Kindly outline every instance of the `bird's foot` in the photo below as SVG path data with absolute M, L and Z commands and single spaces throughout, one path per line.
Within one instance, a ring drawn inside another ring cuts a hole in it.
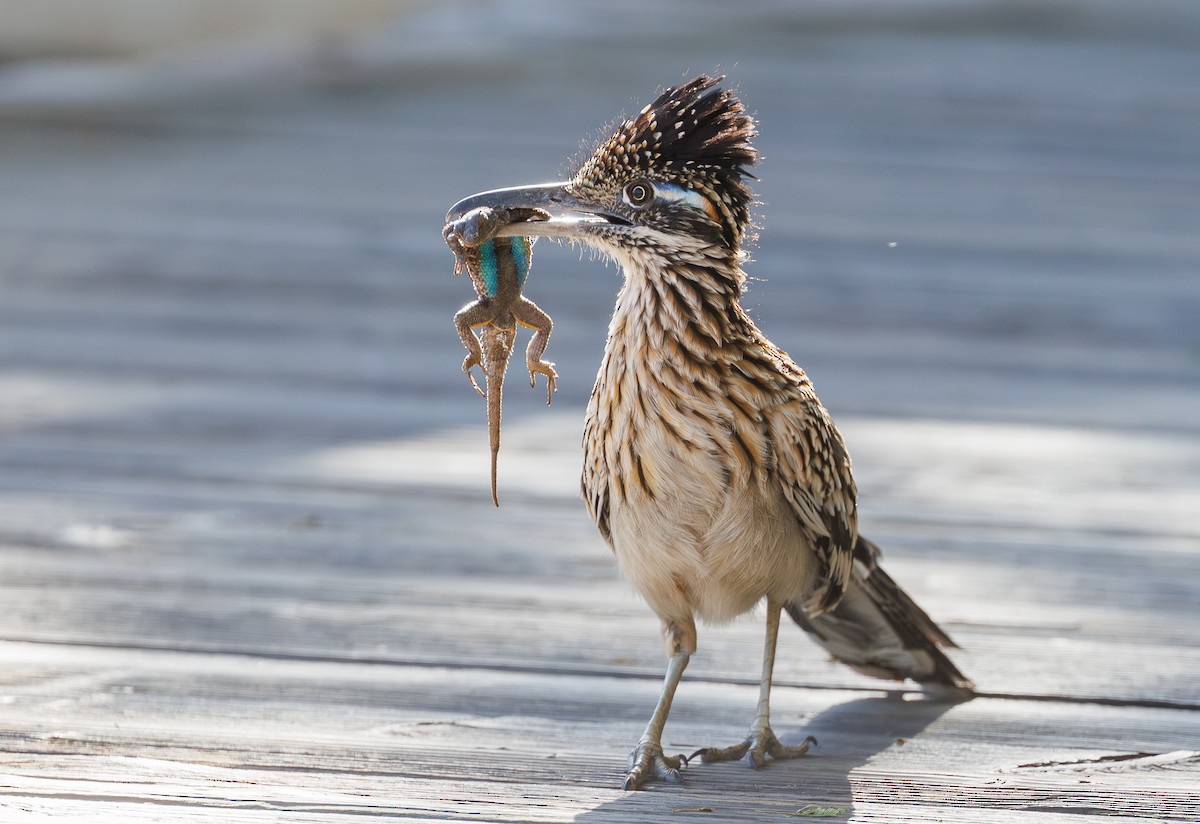
M 698 755 L 703 763 L 709 763 L 732 760 L 745 759 L 754 770 L 764 766 L 767 754 L 776 759 L 786 759 L 800 757 L 807 753 L 811 745 L 817 745 L 816 739 L 809 735 L 800 745 L 785 746 L 778 739 L 769 726 L 758 729 L 753 729 L 749 737 L 740 743 L 729 747 L 719 748 L 704 748 L 692 754 L 689 758 L 694 760 Z
M 681 769 L 687 765 L 689 759 L 682 754 L 671 756 L 665 755 L 661 746 L 658 742 L 642 740 L 629 755 L 629 768 L 623 786 L 625 790 L 637 790 L 645 783 L 656 779 L 676 783 L 682 783 Z

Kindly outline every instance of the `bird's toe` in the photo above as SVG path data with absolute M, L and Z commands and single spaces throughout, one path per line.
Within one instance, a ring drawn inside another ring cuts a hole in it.
M 723 748 L 709 747 L 698 750 L 689 757 L 693 759 L 699 757 L 702 763 L 711 763 L 734 760 L 738 760 L 745 756 L 751 747 L 751 738 L 747 739 L 737 744 Z
M 630 754 L 629 767 L 623 785 L 624 790 L 637 790 L 650 781 L 657 780 L 678 783 L 682 782 L 681 768 L 687 765 L 688 760 L 684 755 L 666 756 L 660 745 L 652 743 L 642 743 Z
M 817 743 L 815 738 L 808 736 L 801 744 L 793 746 L 784 746 L 768 726 L 760 730 L 753 730 L 748 738 L 737 744 L 722 748 L 704 748 L 693 753 L 691 758 L 699 757 L 702 763 L 711 763 L 744 759 L 754 770 L 765 766 L 767 755 L 779 760 L 799 757 L 806 754 L 811 746 Z
M 807 736 L 801 744 L 792 746 L 788 746 L 784 745 L 771 733 L 767 746 L 767 751 L 773 758 L 782 760 L 799 757 L 805 755 L 809 750 L 810 746 L 817 746 L 817 740 L 812 736 Z

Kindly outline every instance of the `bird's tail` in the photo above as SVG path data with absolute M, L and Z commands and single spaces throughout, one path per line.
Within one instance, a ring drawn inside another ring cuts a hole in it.
M 851 580 L 844 597 L 835 608 L 819 615 L 806 615 L 800 602 L 787 603 L 785 608 L 792 619 L 836 659 L 869 676 L 899 681 L 910 678 L 925 685 L 939 685 L 968 691 L 974 686 L 947 657 L 941 647 L 958 647 L 950 638 L 895 582 L 878 564 L 879 550 L 873 543 L 859 536 Z

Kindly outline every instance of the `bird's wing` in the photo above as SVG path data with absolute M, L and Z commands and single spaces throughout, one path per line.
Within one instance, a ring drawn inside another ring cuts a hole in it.
M 804 605 L 804 609 L 814 614 L 826 611 L 836 605 L 845 592 L 850 577 L 857 534 L 856 494 L 849 458 L 839 433 L 804 377 L 792 399 L 771 407 L 765 416 L 775 458 L 774 472 L 805 536 L 821 566 L 816 587 Z
M 609 493 L 607 480 L 609 473 L 604 463 L 603 448 L 584 449 L 585 459 L 581 480 L 581 493 L 590 514 L 603 538 L 612 549 L 613 545 L 609 520 Z M 589 412 L 585 421 L 584 444 L 598 445 L 597 417 Z

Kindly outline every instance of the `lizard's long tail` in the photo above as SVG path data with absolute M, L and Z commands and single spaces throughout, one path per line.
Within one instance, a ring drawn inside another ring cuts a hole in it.
M 503 328 L 493 325 L 486 332 L 490 337 L 482 348 L 485 372 L 487 380 L 486 399 L 491 457 L 491 483 L 492 499 L 495 506 L 499 506 L 497 490 L 497 468 L 500 439 L 504 374 L 514 345 L 516 330 L 515 324 L 510 328 Z
M 502 381 L 492 377 L 488 382 L 486 397 L 489 425 L 489 443 L 491 455 L 491 492 L 494 505 L 499 508 L 497 486 L 497 473 L 498 455 L 500 444 L 500 423 L 502 407 Z

